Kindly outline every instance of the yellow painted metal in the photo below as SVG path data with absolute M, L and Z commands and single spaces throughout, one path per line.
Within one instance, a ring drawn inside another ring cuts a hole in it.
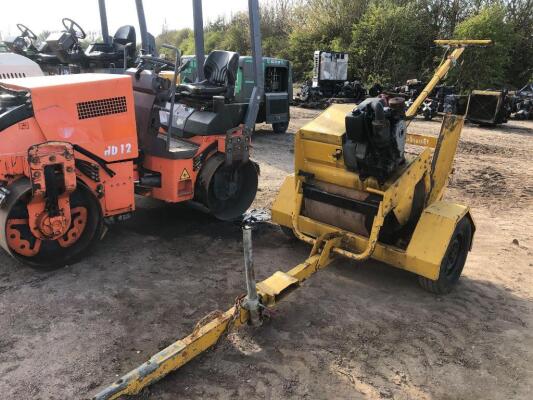
M 345 177 L 352 176 L 351 181 L 358 182 L 364 187 L 383 196 L 371 228 L 369 238 L 364 239 L 365 245 L 357 251 L 350 250 L 346 248 L 334 247 L 333 252 L 357 261 L 362 261 L 372 256 L 378 243 L 379 233 L 386 217 L 390 212 L 394 212 L 397 219 L 400 223 L 405 223 L 410 214 L 413 199 L 415 184 L 424 179 L 424 175 L 430 171 L 431 153 L 429 149 L 425 149 L 419 156 L 409 162 L 407 166 L 401 169 L 389 180 L 376 188 L 366 187 L 366 183 L 360 182 L 356 173 L 340 168 L 338 173 L 323 177 L 327 182 L 341 185 L 350 180 Z M 316 238 L 331 232 L 317 231 L 310 233 L 300 228 L 300 217 L 303 199 L 302 185 L 306 179 L 306 175 L 290 176 L 283 185 L 279 197 L 275 201 L 272 211 L 272 218 L 275 222 L 292 228 L 297 238 L 311 244 L 316 245 Z M 343 232 L 338 232 L 343 238 L 342 243 L 349 248 L 352 240 L 358 236 Z M 308 155 L 304 151 L 298 154 L 299 159 L 295 164 L 301 163 L 309 168 L 313 163 L 306 160 Z M 321 176 L 313 173 L 313 179 L 321 180 Z M 291 196 L 291 188 L 292 184 L 295 195 Z M 315 169 L 305 169 L 306 174 Z M 290 225 L 286 224 L 290 217 Z M 296 140 L 298 142 L 299 134 L 298 132 Z M 375 181 L 369 183 L 375 185 Z
M 267 300 L 263 303 L 266 305 L 271 305 L 273 300 L 280 296 L 284 292 L 291 287 L 299 283 L 298 279 L 295 278 L 288 274 L 284 272 L 278 271 L 272 275 L 272 276 L 257 284 L 257 290 L 262 294 L 263 300 Z
M 440 266 L 449 244 L 453 233 L 458 222 L 469 212 L 468 207 L 462 205 L 439 201 L 431 205 L 424 210 L 418 222 L 412 237 L 406 251 L 414 261 L 413 266 L 415 266 L 413 272 L 433 280 L 439 279 Z M 419 267 L 423 267 L 418 271 Z
M 301 215 L 303 195 L 301 186 L 307 177 L 291 175 L 287 177 L 274 204 L 272 215 L 273 221 L 292 228 L 296 236 L 313 245 L 309 258 L 287 272 L 279 271 L 256 285 L 263 306 L 273 306 L 302 282 L 333 261 L 332 255 L 336 254 L 357 261 L 372 258 L 431 279 L 437 279 L 441 263 L 454 230 L 460 219 L 470 215 L 466 206 L 437 201 L 427 207 L 422 214 L 406 249 L 380 243 L 378 239 L 381 228 L 387 215 L 393 211 L 399 222 L 404 222 L 409 214 L 415 184 L 423 179 L 429 186 L 432 181 L 442 191 L 451 163 L 463 122 L 461 117 L 446 116 L 432 162 L 431 152 L 429 148 L 413 159 L 392 178 L 381 185 L 371 182 L 374 187 L 362 183 L 368 190 L 383 196 L 374 219 L 369 237 L 347 232 Z M 208 322 L 197 327 L 192 334 L 166 348 L 95 396 L 96 400 L 115 399 L 121 396 L 137 394 L 144 388 L 184 365 L 198 355 L 215 345 L 229 328 L 241 326 L 249 320 L 249 314 L 239 301 L 235 306 L 223 313 L 219 312 Z M 347 179 L 343 174 L 356 174 L 347 171 L 329 176 L 338 179 Z M 432 171 L 432 180 L 428 183 L 427 178 Z M 302 161 L 307 155 L 300 154 Z M 317 134 L 318 139 L 325 138 Z
M 428 205 L 443 198 L 444 191 L 453 167 L 453 163 L 464 122 L 464 117 L 452 115 L 445 115 L 443 121 L 440 134 L 438 138 L 438 142 L 434 153 L 431 168 L 431 192 L 428 199 Z
M 435 136 L 421 134 L 409 133 L 406 136 L 406 143 L 408 144 L 426 147 L 433 148 L 435 148 L 437 144 L 437 139 L 439 139 Z
M 461 218 L 467 216 L 473 221 L 467 206 L 447 202 L 439 201 L 425 209 L 418 222 L 410 242 L 406 249 L 384 244 L 378 241 L 371 256 L 374 259 L 394 267 L 401 269 L 435 280 L 438 276 L 443 256 L 455 227 Z M 326 233 L 337 234 L 341 233 L 343 237 L 338 247 L 332 248 L 332 253 L 351 258 L 347 253 L 360 253 L 367 247 L 369 238 L 349 232 L 339 232 L 338 228 L 320 222 L 304 216 L 297 216 L 297 224 L 301 232 L 310 237 L 317 237 Z M 283 208 L 278 208 L 277 212 L 287 218 L 292 212 L 285 204 Z
M 464 121 L 462 117 L 445 114 L 439 136 L 407 134 L 407 142 L 426 147 L 418 156 L 411 158 L 390 178 L 381 184 L 371 178 L 362 181 L 357 173 L 346 169 L 342 155 L 342 137 L 344 133 L 344 116 L 355 107 L 351 105 L 333 105 L 325 111 L 314 121 L 303 127 L 295 136 L 295 174 L 287 177 L 272 207 L 272 218 L 274 222 L 292 229 L 297 238 L 313 245 L 317 244 L 317 239 L 327 234 L 341 236 L 340 243 L 332 248 L 331 252 L 358 261 L 371 257 L 395 267 L 407 270 L 430 279 L 438 278 L 443 255 L 458 220 L 469 212 L 467 207 L 449 203 L 440 202 L 449 177 Z M 322 182 L 356 190 L 364 191 L 381 196 L 381 202 L 368 237 L 345 231 L 302 215 L 303 193 L 302 186 L 308 180 Z M 418 182 L 423 182 L 426 189 L 426 209 L 419 220 L 413 235 L 405 247 L 397 247 L 380 243 L 377 239 L 385 218 L 391 211 L 401 225 L 405 224 L 411 214 L 415 187 Z M 431 235 L 425 228 L 438 219 L 442 225 L 433 225 Z M 440 216 L 437 210 L 448 209 L 454 211 Z M 439 207 L 434 209 L 431 205 L 439 201 Z M 434 242 L 436 248 L 429 250 Z
M 501 91 L 485 90 L 472 90 L 471 93 L 473 95 L 478 95 L 495 96 L 501 96 L 502 92 Z
M 409 108 L 406 113 L 406 116 L 411 118 L 415 117 L 419 108 L 427 97 L 431 92 L 437 85 L 439 81 L 443 79 L 451 68 L 451 67 L 455 65 L 458 59 L 464 51 L 464 47 L 456 47 L 452 52 L 446 59 L 437 69 L 434 75 Z
M 346 170 L 342 153 L 342 138 L 345 132 L 344 119 L 347 113 L 351 112 L 355 106 L 354 104 L 334 104 L 322 113 L 318 117 L 301 128 L 295 136 L 294 153 L 295 161 L 295 172 L 304 171 L 308 174 L 312 174 L 316 180 L 334 183 L 339 186 L 353 189 L 370 191 L 382 194 L 383 189 L 390 186 L 405 169 L 400 168 L 397 174 L 380 186 L 375 178 L 370 177 L 362 181 L 356 173 Z M 427 143 L 427 147 L 435 147 L 438 138 L 432 136 L 414 135 L 412 140 L 418 140 L 418 146 Z M 314 129 L 321 129 L 320 133 Z M 408 141 L 411 134 L 407 134 Z M 339 125 L 338 120 L 343 121 Z
M 308 139 L 313 141 L 338 145 L 342 145 L 342 137 L 346 131 L 345 126 L 345 115 L 349 112 L 357 105 L 354 104 L 335 104 L 326 110 L 313 120 L 301 128 L 300 132 L 302 139 Z
M 451 68 L 456 65 L 457 61 L 464 51 L 465 47 L 472 46 L 486 46 L 492 44 L 492 40 L 434 40 L 435 44 L 448 47 L 454 48 L 450 55 L 440 64 L 431 80 L 428 83 L 406 112 L 406 116 L 413 119 L 416 115 L 419 108 L 427 97 L 441 80 L 443 79 Z
M 309 258 L 286 273 L 279 271 L 256 285 L 263 306 L 272 306 L 300 283 L 333 261 L 332 254 L 337 254 L 358 261 L 366 260 L 371 257 L 396 267 L 408 270 L 431 279 L 437 279 L 441 263 L 454 230 L 460 219 L 470 215 L 467 207 L 440 201 L 451 167 L 464 120 L 460 117 L 445 116 L 438 140 L 428 135 L 407 134 L 407 142 L 428 147 L 416 158 L 408 161 L 391 179 L 381 184 L 374 179 L 361 180 L 356 173 L 345 170 L 342 154 L 342 142 L 345 131 L 344 117 L 355 105 L 346 104 L 332 106 L 298 132 L 295 139 L 295 175 L 287 177 L 275 202 L 272 211 L 272 219 L 279 224 L 292 228 L 297 237 L 313 245 Z M 249 320 L 249 313 L 238 300 L 234 306 L 225 312 L 217 312 L 207 323 L 199 323 L 192 334 L 174 343 L 152 357 L 145 363 L 128 373 L 98 394 L 93 398 L 98 400 L 115 399 L 125 395 L 133 395 L 177 369 L 216 344 L 228 329 L 241 326 Z M 325 182 L 378 194 L 382 197 L 368 238 L 301 216 L 303 197 L 302 185 L 309 176 Z M 378 242 L 380 231 L 388 214 L 393 212 L 400 223 L 406 222 L 411 210 L 415 184 L 423 180 L 430 191 L 427 201 L 429 206 L 423 211 L 406 250 Z M 456 47 L 446 61 L 441 64 L 432 79 L 407 112 L 407 116 L 413 116 L 425 98 L 448 71 L 468 45 L 487 45 L 491 41 L 436 41 L 437 44 Z M 430 146 L 436 150 L 431 158 Z
M 438 140 L 426 135 L 408 134 L 407 142 L 428 147 L 417 157 L 409 160 L 393 177 L 380 185 L 375 179 L 360 180 L 356 173 L 346 170 L 342 156 L 342 138 L 345 132 L 344 116 L 355 107 L 351 105 L 334 105 L 298 132 L 295 139 L 295 174 L 287 177 L 275 202 L 272 211 L 272 221 L 284 226 L 291 227 L 297 237 L 313 246 L 309 258 L 287 272 L 277 272 L 256 286 L 263 306 L 272 306 L 300 283 L 333 261 L 332 255 L 337 254 L 358 261 L 372 258 L 434 280 L 438 278 L 441 262 L 457 223 L 464 217 L 472 219 L 466 206 L 440 201 L 453 161 L 464 119 L 454 116 L 445 116 Z M 133 395 L 177 369 L 216 344 L 228 329 L 241 326 L 249 321 L 249 313 L 238 300 L 234 306 L 225 312 L 217 312 L 207 323 L 199 323 L 193 333 L 169 346 L 95 396 L 97 400 L 116 399 L 124 395 Z M 362 190 L 382 196 L 370 233 L 367 237 L 344 231 L 301 215 L 303 197 L 302 184 L 310 177 L 337 185 Z M 393 212 L 400 223 L 404 223 L 410 214 L 415 186 L 421 180 L 429 190 L 427 205 L 419 219 L 410 241 L 405 249 L 380 243 L 378 239 L 381 228 L 388 214 Z M 421 97 L 422 101 L 460 55 L 465 45 L 488 44 L 481 41 L 441 42 L 437 43 L 457 47 L 439 69 Z M 436 148 L 433 157 L 429 148 Z
M 295 199 L 295 176 L 292 174 L 286 177 L 274 202 L 271 211 L 271 217 L 274 222 L 282 226 L 288 227 L 292 227 L 292 211 L 294 207 Z
M 443 39 L 437 39 L 439 40 L 434 40 L 434 44 L 442 46 L 460 46 L 464 47 L 473 46 L 488 46 L 493 44 L 492 40 L 488 39 L 461 39 L 457 40 Z
M 361 261 L 370 257 L 400 268 L 434 279 L 435 271 L 440 270 L 440 263 L 429 263 L 423 259 L 419 260 L 416 253 L 380 243 L 378 239 L 379 231 L 387 214 L 393 211 L 399 223 L 405 223 L 410 214 L 415 185 L 429 174 L 431 162 L 431 151 L 426 149 L 398 174 L 393 182 L 388 182 L 380 187 L 384 191 L 374 190 L 374 192 L 381 193 L 383 197 L 371 230 L 369 238 L 349 232 L 340 231 L 335 227 L 301 216 L 301 206 L 303 197 L 302 190 L 303 177 L 288 176 L 272 209 L 272 218 L 274 222 L 292 228 L 298 238 L 311 244 L 316 244 L 315 238 L 328 234 L 339 234 L 342 238 L 338 245 L 333 248 L 332 252 L 357 261 Z
M 198 355 L 204 352 L 216 344 L 229 329 L 237 328 L 247 323 L 250 316 L 248 311 L 237 301 L 235 306 L 224 312 L 220 312 L 213 316 L 209 315 L 205 318 L 210 320 L 204 323 L 200 322 L 191 335 L 177 341 L 153 356 L 146 362 L 125 375 L 92 398 L 95 400 L 104 400 L 117 399 L 123 396 L 139 394 L 141 390 L 181 367 Z M 335 234 L 326 234 L 317 241 L 311 252 L 309 258 L 286 273 L 278 271 L 265 280 L 257 284 L 258 293 L 263 307 L 274 306 L 289 289 L 297 286 L 312 275 L 332 263 L 331 250 L 339 243 L 340 237 Z
M 295 172 L 302 171 L 315 175 L 316 179 L 326 181 L 333 180 L 337 185 L 349 188 L 363 189 L 364 184 L 356 174 L 351 173 L 344 168 L 344 161 L 342 157 L 342 138 L 345 132 L 344 119 L 347 113 L 354 109 L 355 104 L 334 104 L 313 120 L 300 129 L 295 137 L 294 152 Z
M 277 271 L 272 276 L 257 284 L 258 293 L 263 307 L 272 307 L 299 284 L 330 264 L 334 259 L 332 255 L 337 254 L 357 260 L 362 260 L 372 255 L 373 258 L 432 279 L 437 279 L 440 263 L 458 221 L 468 213 L 468 207 L 438 201 L 424 210 L 413 236 L 412 240 L 406 251 L 379 243 L 377 237 L 384 213 L 394 203 L 396 186 L 392 186 L 385 195 L 386 199 L 381 205 L 369 239 L 346 232 L 340 232 L 334 227 L 330 227 L 299 215 L 296 225 L 306 232 L 312 231 L 311 227 L 322 233 L 312 238 L 313 246 L 308 259 L 286 272 Z M 205 323 L 200 322 L 191 335 L 172 344 L 152 357 L 145 363 L 130 372 L 96 395 L 95 400 L 119 399 L 121 396 L 138 394 L 144 388 L 158 381 L 171 372 L 178 369 L 197 356 L 215 345 L 229 329 L 239 327 L 248 322 L 250 313 L 236 301 L 236 305 L 225 312 L 218 312 Z M 292 186 L 294 176 L 285 183 Z M 342 248 L 346 242 L 352 250 Z M 431 241 L 426 240 L 431 236 Z
M 174 71 L 161 71 L 160 73 L 159 71 L 159 76 L 164 79 L 166 79 L 170 81 L 172 81 L 174 76 Z M 180 76 L 178 73 L 176 84 L 180 84 Z
M 117 399 L 122 396 L 138 394 L 144 388 L 156 382 L 171 372 L 179 368 L 200 354 L 216 344 L 229 327 L 237 327 L 247 322 L 249 317 L 246 309 L 237 305 L 224 312 L 220 312 L 208 322 L 196 328 L 193 333 L 183 339 L 177 341 L 153 356 L 145 363 L 125 375 L 95 396 L 93 400 L 104 400 Z

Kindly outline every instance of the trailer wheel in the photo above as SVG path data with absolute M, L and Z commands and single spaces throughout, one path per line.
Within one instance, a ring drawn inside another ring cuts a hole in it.
M 274 133 L 279 134 L 283 134 L 287 131 L 289 124 L 288 122 L 279 122 L 277 123 L 273 123 L 272 126 Z
M 288 240 L 292 242 L 297 240 L 297 238 L 295 234 L 294 233 L 293 229 L 282 225 L 280 225 L 280 228 L 282 232 L 286 237 Z
M 452 236 L 446 252 L 440 267 L 439 278 L 435 281 L 419 275 L 419 283 L 424 289 L 432 293 L 443 295 L 451 292 L 458 281 L 461 275 L 470 248 L 472 235 L 472 225 L 469 217 L 463 217 L 456 227 Z

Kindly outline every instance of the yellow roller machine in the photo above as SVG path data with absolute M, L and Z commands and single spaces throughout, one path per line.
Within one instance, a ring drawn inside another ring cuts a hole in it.
M 468 207 L 442 200 L 464 121 L 462 116 L 445 115 L 439 137 L 406 133 L 406 120 L 416 114 L 416 107 L 405 112 L 403 99 L 394 98 L 389 100 L 369 99 L 357 106 L 345 104 L 332 106 L 298 132 L 295 139 L 295 174 L 286 178 L 272 209 L 272 219 L 292 235 L 312 245 L 308 259 L 286 272 L 279 271 L 257 284 L 254 277 L 250 225 L 243 228 L 247 296 L 237 298 L 233 307 L 226 311 L 216 311 L 199 323 L 190 335 L 172 344 L 98 393 L 93 399 L 102 400 L 135 394 L 188 362 L 217 343 L 229 329 L 248 324 L 259 325 L 267 311 L 309 277 L 332 262 L 337 255 L 360 261 L 371 258 L 418 274 L 424 288 L 437 293 L 450 292 L 460 275 L 472 243 L 475 227 Z M 415 103 L 420 105 L 425 97 L 455 62 L 465 45 L 487 45 L 491 41 L 441 42 L 454 48 L 450 55 L 439 67 L 434 77 Z M 423 150 L 417 155 L 404 154 L 405 143 L 422 146 Z
M 475 226 L 468 207 L 442 200 L 464 122 L 463 116 L 445 115 L 439 137 L 406 133 L 406 121 L 415 116 L 418 108 L 427 96 L 455 63 L 467 45 L 490 45 L 490 40 L 440 41 L 435 42 L 452 50 L 438 68 L 434 76 L 405 114 L 403 98 L 367 99 L 356 107 L 352 105 L 334 105 L 297 132 L 295 140 L 295 173 L 286 179 L 272 209 L 272 220 L 282 226 L 285 232 L 313 245 L 327 235 L 336 237 L 340 243 L 331 249 L 332 253 L 358 261 L 371 258 L 417 274 L 422 287 L 432 292 L 440 294 L 448 293 L 458 281 L 472 243 Z M 423 147 L 422 151 L 415 156 L 404 152 L 406 143 Z

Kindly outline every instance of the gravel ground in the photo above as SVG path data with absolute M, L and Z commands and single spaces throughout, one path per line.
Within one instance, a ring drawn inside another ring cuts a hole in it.
M 259 330 L 247 329 L 231 334 L 214 349 L 140 394 L 139 399 L 233 399 L 237 398 L 296 399 L 531 399 L 533 386 L 533 166 L 533 122 L 514 122 L 491 129 L 468 126 L 464 129 L 447 198 L 472 205 L 478 232 L 457 291 L 442 297 L 423 292 L 411 274 L 374 262 L 359 264 L 340 259 L 310 280 L 280 304 L 272 320 Z M 238 225 L 223 223 L 184 205 L 172 206 L 140 198 L 138 210 L 131 220 L 113 227 L 85 261 L 53 272 L 39 272 L 17 264 L 0 251 L 0 392 L 3 399 L 61 399 L 90 398 L 95 392 L 175 340 L 190 333 L 197 321 L 214 309 L 226 310 L 244 289 L 241 235 Z M 264 127 L 254 136 L 254 157 L 261 165 L 260 189 L 254 207 L 269 208 L 285 175 L 292 171 L 293 133 L 318 112 L 293 108 L 289 134 L 277 136 Z M 261 280 L 277 270 L 286 270 L 305 259 L 309 251 L 307 244 L 288 242 L 277 226 L 265 223 L 253 234 L 257 278 Z M 411 131 L 438 132 L 440 123 L 417 121 L 410 125 Z

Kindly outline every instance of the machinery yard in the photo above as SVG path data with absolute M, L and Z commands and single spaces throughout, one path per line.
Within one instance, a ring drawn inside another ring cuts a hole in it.
M 241 399 L 384 399 L 407 400 L 532 399 L 533 387 L 533 90 L 532 2 L 509 1 L 245 0 L 225 4 L 199 0 L 161 5 L 141 0 L 96 1 L 83 13 L 70 1 L 61 0 L 61 31 L 11 5 L 6 5 L 0 35 L 0 400 Z M 36 1 L 32 13 L 51 17 L 52 9 Z
M 456 290 L 446 296 L 437 296 L 420 289 L 413 274 L 372 261 L 359 264 L 340 258 L 283 301 L 261 329 L 247 328 L 232 332 L 213 349 L 145 391 L 137 398 L 170 399 L 238 398 L 351 399 L 529 399 L 533 390 L 533 191 L 533 122 L 513 121 L 490 129 L 467 124 L 463 130 L 446 199 L 470 205 L 477 229 L 473 247 Z M 218 221 L 214 217 L 180 204 L 165 204 L 149 199 L 137 199 L 137 212 L 127 221 L 112 226 L 101 243 L 81 262 L 54 271 L 37 271 L 16 262 L 6 252 L 0 252 L 0 392 L 5 399 L 46 399 L 89 398 L 98 390 L 195 328 L 196 321 L 214 310 L 226 310 L 244 290 L 242 236 L 239 224 Z M 293 172 L 293 133 L 321 112 L 292 107 L 288 134 L 280 135 L 259 126 L 253 138 L 253 158 L 260 166 L 259 190 L 252 207 L 269 210 L 286 175 Z M 310 246 L 300 241 L 289 241 L 276 224 L 260 223 L 254 233 L 255 274 L 259 280 L 298 264 L 308 256 Z M 409 127 L 411 132 L 437 135 L 441 122 L 416 120 Z

